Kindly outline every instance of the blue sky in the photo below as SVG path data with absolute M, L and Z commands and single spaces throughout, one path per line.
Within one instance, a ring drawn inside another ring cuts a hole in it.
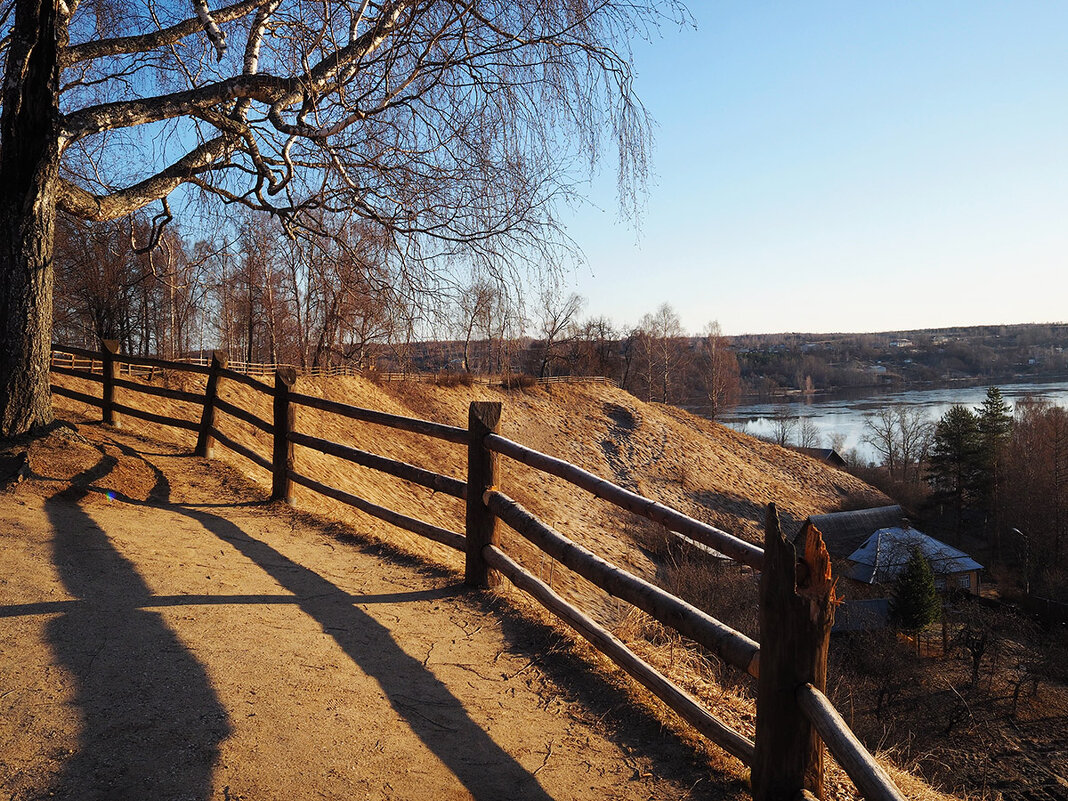
M 590 204 L 564 218 L 586 258 L 568 285 L 589 299 L 587 311 L 632 324 L 663 301 L 673 305 L 690 331 L 718 318 L 726 334 L 789 331 L 868 331 L 966 324 L 1065 321 L 1068 317 L 1068 2 L 764 2 L 739 0 L 731 3 L 690 2 L 697 28 L 665 28 L 660 39 L 636 45 L 637 90 L 658 124 L 650 194 L 639 233 L 618 219 L 614 179 L 607 171 L 589 186 Z

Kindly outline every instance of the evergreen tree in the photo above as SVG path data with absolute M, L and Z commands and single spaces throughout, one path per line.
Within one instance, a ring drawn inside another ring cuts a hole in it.
M 1000 560 L 1000 504 L 999 500 L 1001 479 L 1000 468 L 1003 452 L 1012 432 L 1013 420 L 1009 405 L 1004 399 L 999 388 L 994 386 L 988 388 L 985 400 L 977 410 L 980 445 L 978 487 L 979 499 L 988 516 L 995 539 L 996 549 Z
M 982 444 L 978 416 L 965 406 L 953 405 L 937 423 L 929 458 L 928 481 L 932 487 L 934 501 L 951 504 L 955 514 L 956 539 L 960 541 L 963 515 L 966 504 L 976 497 L 979 490 L 982 460 Z
M 895 581 L 890 602 L 890 615 L 892 623 L 902 630 L 910 632 L 918 631 L 937 619 L 940 606 L 931 567 L 920 548 L 914 546 L 904 570 L 900 573 Z

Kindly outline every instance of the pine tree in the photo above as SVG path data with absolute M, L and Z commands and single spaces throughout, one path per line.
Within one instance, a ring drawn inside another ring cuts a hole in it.
M 934 490 L 933 497 L 936 501 L 951 504 L 955 513 L 956 539 L 960 542 L 963 515 L 966 504 L 976 497 L 980 485 L 982 450 L 978 416 L 965 406 L 954 404 L 938 422 L 929 458 L 928 481 Z
M 994 386 L 988 388 L 985 400 L 977 410 L 980 445 L 979 464 L 980 471 L 977 488 L 980 502 L 987 513 L 995 540 L 996 551 L 1000 560 L 1000 505 L 999 500 L 1001 479 L 1000 466 L 1005 446 L 1011 436 L 1013 420 L 1009 405 L 1004 399 L 999 388 Z
M 900 629 L 909 632 L 917 632 L 937 619 L 940 606 L 931 567 L 920 548 L 914 546 L 904 570 L 900 573 L 895 581 L 890 602 L 890 620 Z

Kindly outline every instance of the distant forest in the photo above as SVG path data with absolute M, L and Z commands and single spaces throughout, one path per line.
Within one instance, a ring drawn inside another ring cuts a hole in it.
M 738 358 L 745 393 L 768 396 L 788 391 L 821 390 L 888 385 L 934 385 L 971 379 L 999 383 L 1062 378 L 1068 376 L 1068 323 L 960 327 L 862 334 L 781 334 L 732 337 L 728 342 Z
M 603 375 L 645 400 L 683 405 L 713 416 L 742 397 L 771 398 L 792 393 L 896 385 L 934 385 L 971 379 L 998 383 L 1068 377 L 1068 324 L 1010 325 L 861 334 L 783 334 L 724 337 L 713 320 L 699 332 L 686 331 L 673 307 L 664 303 L 632 324 L 584 314 L 585 298 L 551 288 L 520 291 L 521 282 L 477 274 L 446 281 L 414 283 L 411 274 L 385 268 L 379 241 L 354 226 L 315 239 L 289 240 L 261 220 L 249 216 L 237 227 L 236 242 L 188 242 L 172 227 L 153 252 L 138 251 L 132 244 L 148 234 L 119 224 L 89 224 L 63 219 L 57 229 L 55 335 L 68 344 L 94 344 L 100 338 L 118 339 L 124 352 L 173 358 L 202 355 L 208 349 L 224 349 L 231 360 L 293 365 L 303 368 L 344 364 L 367 371 L 549 376 Z

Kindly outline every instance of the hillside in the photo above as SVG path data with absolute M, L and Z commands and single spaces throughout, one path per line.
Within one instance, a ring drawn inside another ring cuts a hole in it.
M 469 404 L 476 399 L 502 402 L 501 434 L 520 443 L 568 461 L 750 541 L 761 542 L 764 507 L 775 502 L 786 531 L 794 531 L 808 515 L 887 502 L 885 497 L 858 479 L 809 458 L 731 430 L 670 406 L 644 403 L 623 390 L 600 384 L 558 384 L 511 391 L 489 386 L 442 386 L 420 382 L 374 382 L 361 377 L 300 378 L 295 390 L 359 406 L 466 427 Z M 662 536 L 648 523 L 594 498 L 569 484 L 502 459 L 501 488 L 555 527 L 605 558 L 654 580 L 664 567 L 652 558 L 650 540 Z M 455 531 L 463 531 L 463 502 L 300 447 L 296 448 L 296 471 L 396 510 Z M 297 430 L 461 478 L 467 461 L 465 447 L 299 408 Z M 614 622 L 612 602 L 586 583 L 563 572 L 552 575 L 553 586 L 609 622 Z M 382 530 L 381 523 L 297 486 L 296 501 L 300 507 L 340 517 L 361 530 Z M 269 398 L 244 386 L 223 381 L 221 397 L 270 420 Z M 268 437 L 242 422 L 225 417 L 219 427 L 269 458 Z M 421 553 L 457 565 L 456 556 L 444 548 L 398 530 L 385 535 Z M 192 446 L 193 436 L 130 419 L 128 424 L 153 435 Z M 196 420 L 189 404 L 152 399 L 152 410 Z M 263 482 L 268 474 L 218 445 L 215 452 Z M 547 579 L 552 566 L 518 541 L 519 553 L 528 553 L 527 565 Z M 57 398 L 60 408 L 94 414 L 89 410 Z M 141 406 L 147 399 L 143 395 L 126 401 Z M 189 376 L 170 377 L 188 387 Z M 502 535 L 510 542 L 520 539 L 506 530 Z
M 568 460 L 750 540 L 760 541 L 764 504 L 775 501 L 787 532 L 796 528 L 807 515 L 852 506 L 885 503 L 886 498 L 861 481 L 798 454 L 746 436 L 672 407 L 644 404 L 623 391 L 602 385 L 554 385 L 507 392 L 499 387 L 438 386 L 414 382 L 380 384 L 360 378 L 300 379 L 296 390 L 388 412 L 465 426 L 471 400 L 500 400 L 504 406 L 501 433 L 531 447 Z M 648 661 L 710 707 L 731 726 L 752 736 L 754 723 L 750 684 L 640 614 L 623 614 L 620 605 L 583 580 L 572 576 L 505 529 L 506 547 L 557 590 L 609 625 Z M 662 547 L 665 533 L 564 483 L 506 461 L 501 470 L 501 487 L 557 528 L 608 559 L 675 590 L 687 563 L 683 553 Z M 460 501 L 297 447 L 296 471 L 441 526 L 463 531 L 463 508 Z M 300 408 L 296 429 L 462 478 L 466 448 Z M 350 531 L 360 540 L 377 540 L 449 568 L 463 568 L 456 553 L 296 487 L 296 506 L 321 514 L 326 526 L 344 539 Z M 747 570 L 724 573 L 693 572 L 700 598 L 713 613 L 724 599 L 744 618 L 755 608 L 755 579 Z M 121 422 L 126 432 L 175 444 L 179 453 L 192 448 L 193 436 L 126 417 Z M 220 393 L 228 401 L 269 419 L 267 396 L 225 380 Z M 217 425 L 229 435 L 267 457 L 268 438 L 225 416 Z M 192 420 L 196 410 L 188 405 L 126 394 L 119 401 Z M 265 489 L 269 479 L 265 472 L 217 444 L 215 454 Z M 74 420 L 97 421 L 99 410 L 56 398 L 60 416 Z M 663 721 L 709 757 L 709 764 L 726 767 L 722 754 L 700 743 L 669 715 Z M 896 778 L 911 798 L 942 798 L 919 780 L 895 770 Z M 831 767 L 832 797 L 855 797 L 847 778 Z M 160 375 L 155 381 L 195 390 L 199 381 L 187 375 Z M 57 377 L 58 381 L 86 392 L 96 389 L 76 379 Z M 188 492 L 204 492 L 210 483 L 198 478 Z M 752 634 L 751 619 L 734 622 Z

